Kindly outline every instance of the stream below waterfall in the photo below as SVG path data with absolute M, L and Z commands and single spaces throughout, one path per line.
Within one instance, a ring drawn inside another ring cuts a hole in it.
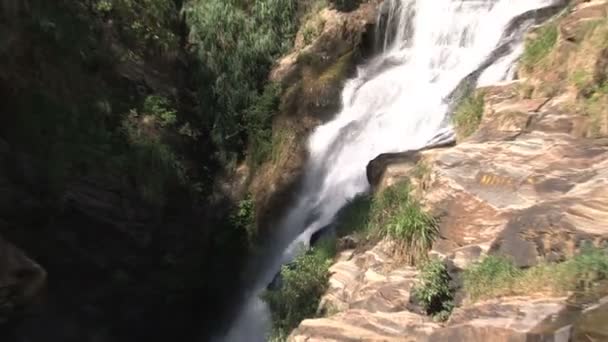
M 366 170 L 367 163 L 380 154 L 419 149 L 431 144 L 440 143 L 454 139 L 448 115 L 457 89 L 464 83 L 475 85 L 487 85 L 510 80 L 515 76 L 514 65 L 522 53 L 524 32 L 537 22 L 536 10 L 561 5 L 559 0 L 385 0 L 378 19 L 376 39 L 377 55 L 358 68 L 356 77 L 346 82 L 342 95 L 342 109 L 331 121 L 317 128 L 310 137 L 308 144 L 309 157 L 305 170 L 303 182 L 294 204 L 278 226 L 278 236 L 261 260 L 256 260 L 257 271 L 244 303 L 229 332 L 218 340 L 229 342 L 256 342 L 265 340 L 271 325 L 268 309 L 258 297 L 284 264 L 290 262 L 298 252 L 307 247 L 312 235 L 330 224 L 340 208 L 357 195 L 369 191 Z

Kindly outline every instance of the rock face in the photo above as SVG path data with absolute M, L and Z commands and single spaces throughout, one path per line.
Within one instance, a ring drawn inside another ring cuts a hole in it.
M 345 79 L 354 72 L 354 66 L 366 48 L 366 36 L 370 34 L 377 17 L 377 12 L 380 0 L 366 0 L 353 12 L 342 12 L 332 9 L 325 9 L 313 16 L 303 26 L 297 36 L 294 51 L 277 62 L 270 75 L 271 81 L 282 84 L 285 89 L 281 101 L 280 110 L 273 123 L 273 159 L 263 164 L 253 175 L 249 189 L 254 196 L 257 209 L 258 225 L 263 229 L 270 226 L 273 220 L 281 216 L 281 212 L 290 204 L 290 197 L 298 183 L 307 157 L 306 142 L 313 128 L 325 121 L 339 109 L 341 93 Z
M 593 140 L 578 138 L 571 133 L 575 118 L 570 118 L 559 109 L 559 97 L 546 103 L 546 99 L 513 103 L 509 101 L 487 106 L 491 114 L 486 116 L 478 132 L 469 140 L 454 148 L 423 153 L 435 171 L 424 201 L 441 215 L 441 240 L 437 242 L 434 249 L 444 255 L 452 255 L 460 249 L 475 244 L 486 251 L 499 252 L 514 256 L 519 266 L 532 266 L 542 259 L 559 260 L 572 255 L 585 240 L 600 246 L 608 237 L 608 172 L 608 144 L 602 139 Z
M 27 309 L 40 296 L 46 282 L 46 271 L 37 263 L 31 259 L 21 250 L 0 236 L 0 323 L 2 323 L 13 315 Z
M 440 235 L 430 252 L 444 259 L 453 272 L 461 271 L 487 254 L 503 254 L 512 257 L 518 266 L 529 267 L 544 261 L 561 261 L 574 255 L 584 245 L 606 246 L 608 241 L 608 140 L 601 127 L 597 134 L 589 135 L 590 116 L 570 105 L 584 95 L 566 85 L 567 75 L 558 70 L 541 73 L 523 72 L 529 79 L 483 89 L 485 104 L 482 122 L 477 132 L 456 146 L 379 156 L 368 165 L 368 180 L 376 190 L 406 179 L 411 180 L 424 206 L 440 221 Z M 322 319 L 304 320 L 291 336 L 291 341 L 506 341 L 608 341 L 604 322 L 606 318 L 606 300 L 587 310 L 572 306 L 566 298 L 553 298 L 540 295 L 506 298 L 472 304 L 462 302 L 445 324 L 437 324 L 418 314 L 409 302 L 409 293 L 416 280 L 416 270 L 393 264 L 381 244 L 364 253 L 343 252 L 331 270 L 334 274 L 322 305 L 340 312 Z M 563 47 L 590 35 L 579 35 L 581 27 L 598 18 L 606 18 L 606 1 L 581 2 L 559 22 L 560 35 L 555 54 L 566 53 L 570 61 L 582 59 L 573 55 L 589 50 L 567 49 Z M 595 70 L 605 68 L 600 54 L 592 53 L 589 63 Z M 550 92 L 543 90 L 550 77 L 558 77 L 560 84 Z M 522 95 L 531 83 L 535 87 L 530 93 Z M 422 176 L 417 166 L 424 164 Z M 560 56 L 550 56 L 554 63 Z
M 328 291 L 322 300 L 321 307 L 329 313 L 338 311 L 341 312 L 328 318 L 305 320 L 292 334 L 289 341 L 424 341 L 439 325 L 423 315 L 408 311 L 410 292 L 417 273 L 416 268 L 399 266 L 391 258 L 390 243 L 382 242 L 370 250 L 357 255 L 353 250 L 341 252 L 337 262 L 329 269 L 333 274 L 330 280 Z

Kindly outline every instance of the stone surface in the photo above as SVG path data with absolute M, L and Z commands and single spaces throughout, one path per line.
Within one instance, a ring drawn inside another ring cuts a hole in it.
M 0 235 L 0 324 L 14 315 L 21 312 L 37 301 L 43 290 L 46 282 L 47 274 L 45 270 L 36 262 L 28 257 L 23 251 L 4 239 Z
M 524 297 L 497 300 L 481 303 L 461 309 L 456 309 L 445 328 L 436 331 L 429 337 L 429 342 L 457 341 L 482 342 L 490 341 L 495 342 L 503 342 L 552 341 L 556 342 L 567 341 L 569 339 L 562 340 L 560 334 L 560 327 L 547 326 L 543 324 L 547 318 L 556 317 L 565 307 L 563 298 L 551 298 L 539 300 Z
M 349 12 L 342 12 L 332 9 L 325 9 L 310 19 L 322 22 L 322 28 L 317 36 L 305 43 L 303 28 L 297 35 L 296 43 L 292 52 L 277 62 L 270 74 L 270 80 L 283 84 L 285 89 L 281 99 L 281 105 L 273 123 L 273 136 L 279 140 L 273 153 L 272 159 L 260 166 L 251 176 L 249 189 L 255 200 L 258 225 L 262 230 L 274 226 L 273 222 L 291 203 L 291 197 L 298 185 L 302 174 L 302 169 L 307 159 L 306 141 L 314 128 L 329 119 L 340 109 L 340 96 L 345 80 L 354 73 L 356 64 L 365 49 L 364 37 L 370 32 L 376 20 L 379 0 L 366 0 L 356 10 Z
M 421 342 L 426 341 L 430 333 L 440 326 L 431 322 L 425 317 L 405 311 L 395 313 L 371 312 L 353 309 L 339 314 L 330 318 L 326 318 L 303 321 L 299 327 L 290 335 L 288 341 L 295 342 L 350 341 L 382 341 Z

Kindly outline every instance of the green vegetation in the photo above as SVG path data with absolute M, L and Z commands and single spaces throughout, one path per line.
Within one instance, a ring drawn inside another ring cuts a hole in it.
M 255 107 L 259 96 L 265 97 L 269 95 L 262 91 L 262 85 L 274 60 L 290 46 L 295 34 L 296 5 L 293 1 L 273 0 L 259 0 L 251 3 L 243 1 L 198 0 L 191 2 L 185 10 L 187 21 L 191 28 L 190 38 L 200 63 L 199 77 L 202 89 L 199 94 L 199 100 L 203 105 L 201 113 L 210 124 L 212 140 L 218 145 L 221 159 L 226 160 L 232 159 L 242 150 L 245 143 L 242 137 L 258 135 L 260 130 L 259 123 L 266 122 L 267 113 L 262 113 L 263 117 L 254 119 L 250 126 L 252 112 L 250 108 Z
M 178 48 L 178 38 L 174 31 L 178 20 L 178 11 L 174 1 L 156 0 L 94 0 L 93 7 L 99 16 L 112 19 L 126 44 L 132 48 L 132 52 L 139 54 L 154 54 L 167 53 Z
M 354 234 L 364 239 L 366 238 L 369 233 L 370 223 L 370 211 L 372 203 L 372 198 L 368 195 L 364 194 L 358 196 L 351 200 L 337 213 L 335 223 L 336 221 L 336 229 L 338 236 L 344 236 L 350 234 Z
M 512 261 L 506 258 L 498 256 L 489 256 L 480 263 L 465 271 L 463 279 L 464 288 L 469 298 L 473 301 L 484 298 L 490 298 L 498 296 L 506 291 L 510 291 L 515 284 L 516 279 L 520 278 L 522 273 L 513 263 Z
M 590 293 L 599 282 L 608 279 L 608 250 L 599 249 L 585 246 L 578 255 L 562 263 L 542 264 L 523 271 L 516 267 L 511 260 L 500 256 L 489 256 L 480 263 L 473 266 L 464 272 L 463 278 L 464 290 L 470 301 L 494 298 L 502 296 L 540 293 L 563 294 L 572 291 L 583 294 Z
M 274 148 L 273 143 L 272 118 L 277 111 L 280 103 L 281 87 L 279 84 L 267 84 L 264 89 L 263 93 L 258 97 L 246 112 L 245 117 L 249 140 L 249 160 L 251 165 L 256 167 L 265 161 L 270 159 Z
M 275 291 L 267 291 L 262 297 L 268 304 L 272 313 L 273 324 L 272 341 L 284 341 L 289 334 L 303 319 L 314 317 L 317 312 L 321 297 L 327 288 L 329 277 L 328 270 L 331 264 L 334 252 L 334 241 L 322 243 L 308 252 L 296 258 L 292 264 L 283 266 L 281 271 L 282 285 L 280 289 Z
M 444 264 L 439 260 L 433 259 L 424 263 L 420 268 L 420 278 L 419 282 L 413 289 L 412 294 L 417 301 L 421 304 L 428 314 L 433 316 L 437 321 L 445 321 L 449 316 L 454 306 L 453 301 L 453 292 L 450 287 L 450 277 Z
M 257 237 L 257 233 L 255 213 L 255 204 L 253 199 L 250 194 L 239 202 L 237 208 L 231 213 L 230 218 L 233 228 L 234 226 L 237 230 L 241 230 L 245 232 L 247 236 L 249 245 L 252 246 L 254 245 Z
M 485 101 L 484 99 L 485 95 L 482 92 L 473 94 L 463 99 L 456 109 L 453 118 L 453 122 L 455 126 L 456 132 L 459 139 L 463 139 L 469 136 L 475 132 L 479 126 L 481 122 L 483 114 Z
M 434 240 L 438 234 L 438 225 L 435 219 L 431 216 L 423 211 L 418 202 L 411 197 L 409 183 L 403 182 L 394 185 L 384 190 L 373 200 L 371 210 L 372 212 L 370 221 L 373 227 L 375 233 L 382 237 L 386 237 L 396 242 L 397 247 L 396 253 L 404 258 L 409 264 L 414 264 L 418 261 L 426 259 L 426 253 L 431 247 Z
M 541 27 L 536 33 L 533 39 L 529 40 L 526 45 L 522 60 L 524 67 L 530 69 L 542 61 L 551 51 L 557 42 L 558 36 L 558 28 L 556 23 L 552 22 Z
M 426 253 L 431 247 L 438 233 L 438 225 L 435 219 L 423 211 L 419 204 L 410 194 L 410 187 L 408 182 L 401 182 L 390 187 L 377 194 L 373 198 L 363 195 L 355 198 L 340 211 L 337 216 L 337 235 L 342 236 L 353 233 L 362 239 L 372 239 L 387 238 L 395 242 L 395 255 L 401 257 L 410 264 L 414 264 L 418 261 L 426 259 Z

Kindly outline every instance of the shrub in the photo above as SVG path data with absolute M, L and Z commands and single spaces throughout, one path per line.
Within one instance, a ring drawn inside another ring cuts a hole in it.
M 281 340 L 289 334 L 303 319 L 316 316 L 321 297 L 328 287 L 329 275 L 328 270 L 331 264 L 330 252 L 328 249 L 315 247 L 310 251 L 296 258 L 292 264 L 283 266 L 281 271 L 282 281 L 282 289 L 275 291 L 267 291 L 262 297 L 268 304 L 272 314 L 273 325 L 272 340 Z
M 142 109 L 143 113 L 154 116 L 159 123 L 161 127 L 165 127 L 173 125 L 177 122 L 177 113 L 175 109 L 170 105 L 170 101 L 165 97 L 160 96 L 156 95 L 151 95 L 145 98 Z
M 543 60 L 551 51 L 557 42 L 558 36 L 558 28 L 556 23 L 549 23 L 538 30 L 534 38 L 527 41 L 522 59 L 523 66 L 530 69 Z
M 273 144 L 272 119 L 278 109 L 280 101 L 281 89 L 281 85 L 271 83 L 266 85 L 261 95 L 255 99 L 253 103 L 246 112 L 245 117 L 246 130 L 248 131 L 249 145 L 249 161 L 253 167 L 257 167 L 272 156 Z
M 177 49 L 178 40 L 173 30 L 176 28 L 178 19 L 179 12 L 173 1 L 159 0 L 98 0 L 93 4 L 93 8 L 102 15 L 107 16 L 111 16 L 123 38 L 129 43 L 129 46 L 135 47 L 138 53 L 149 53 L 153 51 L 157 53 L 166 53 Z
M 459 139 L 463 139 L 469 136 L 476 131 L 480 124 L 483 115 L 484 107 L 484 93 L 477 93 L 464 98 L 460 104 L 456 108 L 453 118 L 453 122 L 455 126 L 456 132 Z
M 247 6 L 244 2 L 219 0 L 199 0 L 190 2 L 185 11 L 187 21 L 190 26 L 190 39 L 201 62 L 199 76 L 201 84 L 200 100 L 206 112 L 200 114 L 210 122 L 212 139 L 224 152 L 241 151 L 244 141 L 241 137 L 250 135 L 247 112 L 255 103 L 260 94 L 264 95 L 261 89 L 270 68 L 276 57 L 290 47 L 295 31 L 295 21 L 296 7 L 294 1 L 274 0 L 259 0 L 251 3 Z
M 125 155 L 120 163 L 135 180 L 137 189 L 145 200 L 156 205 L 163 205 L 166 201 L 165 195 L 168 185 L 172 183 L 182 185 L 188 183 L 184 165 L 173 149 L 164 140 L 164 128 L 173 128 L 177 121 L 176 112 L 171 106 L 169 100 L 160 96 L 153 95 L 146 98 L 143 103 L 141 110 L 131 110 L 122 123 L 122 131 L 129 145 Z
M 246 232 L 250 246 L 253 244 L 257 236 L 256 224 L 255 219 L 255 204 L 253 199 L 250 193 L 248 196 L 239 202 L 237 208 L 231 213 L 230 218 L 231 224 L 238 229 Z
M 421 304 L 428 314 L 433 316 L 437 320 L 443 321 L 447 319 L 453 308 L 453 294 L 449 286 L 450 278 L 445 265 L 439 260 L 433 259 L 424 263 L 420 269 L 420 282 L 412 289 L 412 294 L 417 301 Z

